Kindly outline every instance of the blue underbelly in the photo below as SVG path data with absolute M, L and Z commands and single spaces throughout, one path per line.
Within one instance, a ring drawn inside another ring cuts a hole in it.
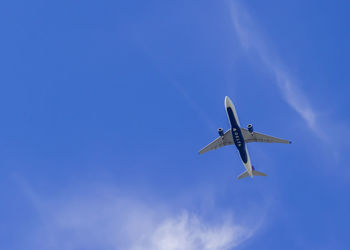
M 229 107 L 228 106 L 227 111 L 231 125 L 231 129 L 234 143 L 236 146 L 240 154 L 241 158 L 244 163 L 247 163 L 248 159 L 247 158 L 247 154 L 246 150 L 245 143 L 241 130 L 237 122 L 233 113 L 233 110 Z

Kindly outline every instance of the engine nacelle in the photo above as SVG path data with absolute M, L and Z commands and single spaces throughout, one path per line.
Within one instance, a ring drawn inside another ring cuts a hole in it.
M 252 124 L 249 124 L 247 128 L 248 128 L 249 133 L 251 133 L 251 135 L 254 131 L 253 126 Z
M 221 137 L 224 136 L 224 133 L 222 128 L 220 128 L 219 127 L 218 132 Z

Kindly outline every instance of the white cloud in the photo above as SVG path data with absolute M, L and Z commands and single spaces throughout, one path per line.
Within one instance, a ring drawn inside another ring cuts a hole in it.
M 267 45 L 263 37 L 250 16 L 247 12 L 241 5 L 234 1 L 232 4 L 232 9 L 231 13 L 234 26 L 237 35 L 243 47 L 249 51 L 257 55 L 265 66 L 274 76 L 276 80 L 274 83 L 280 90 L 285 100 L 303 119 L 311 130 L 317 135 L 322 138 L 325 136 L 322 132 L 317 123 L 317 113 L 313 108 L 304 92 L 300 88 L 293 77 L 288 73 L 283 64 L 279 61 L 274 53 Z
M 146 240 L 133 249 L 151 249 L 158 250 L 165 249 L 169 250 L 192 249 L 202 249 L 206 250 L 215 249 L 231 249 L 239 244 L 247 238 L 251 237 L 251 233 L 247 228 L 233 224 L 232 220 L 215 225 L 208 223 L 194 214 L 190 214 L 185 211 L 180 215 L 173 217 L 168 217 L 156 224 L 152 231 L 143 238 Z
M 185 209 L 177 209 L 168 204 L 164 205 L 156 201 L 145 201 L 141 198 L 124 198 L 117 192 L 109 190 L 99 191 L 85 194 L 81 193 L 70 197 L 56 198 L 50 201 L 40 198 L 36 193 L 34 202 L 41 219 L 31 237 L 30 244 L 36 249 L 58 249 L 62 250 L 81 249 L 114 249 L 137 250 L 194 250 L 198 249 L 211 250 L 217 250 L 232 249 L 251 237 L 261 223 L 250 225 L 244 225 L 235 221 L 231 213 L 224 214 L 218 212 L 214 221 L 210 220 L 199 214 Z

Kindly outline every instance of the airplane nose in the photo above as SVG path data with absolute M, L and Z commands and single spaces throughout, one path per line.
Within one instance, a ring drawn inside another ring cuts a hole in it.
M 227 107 L 231 105 L 232 103 L 229 97 L 227 95 L 225 98 L 225 107 Z

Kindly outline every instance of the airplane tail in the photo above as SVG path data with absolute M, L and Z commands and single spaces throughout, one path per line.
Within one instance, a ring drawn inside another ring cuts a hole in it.
M 267 176 L 265 173 L 257 171 L 254 169 L 252 171 L 253 176 Z M 242 179 L 249 176 L 249 175 L 248 171 L 243 172 L 241 175 L 238 176 L 238 180 Z

